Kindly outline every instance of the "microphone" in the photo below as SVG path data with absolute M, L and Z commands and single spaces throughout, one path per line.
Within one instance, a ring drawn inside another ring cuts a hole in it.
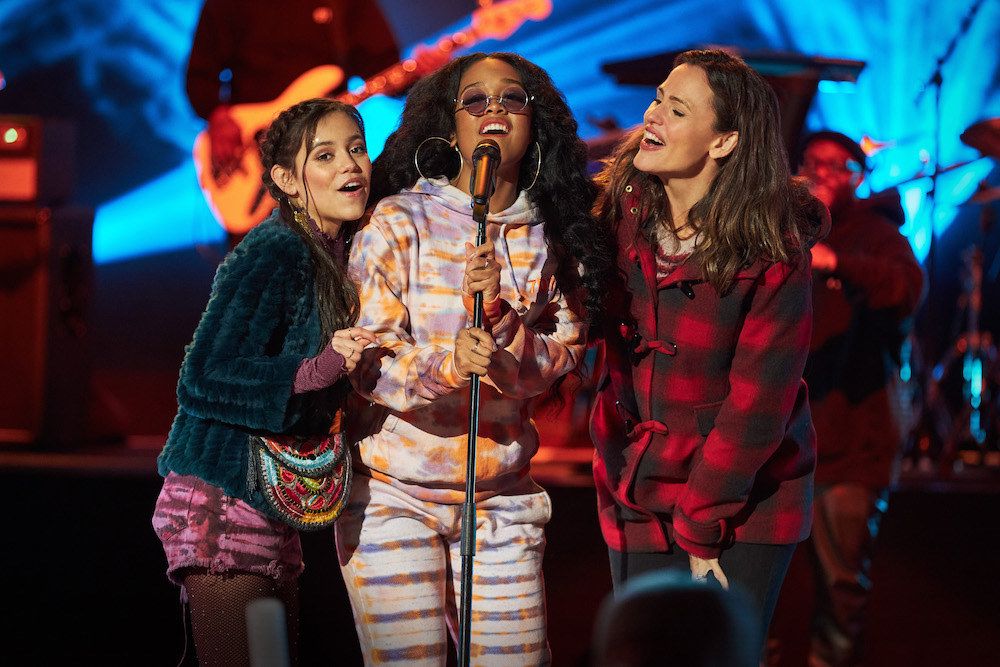
M 250 602 L 245 609 L 250 663 L 252 667 L 290 667 L 287 632 L 285 606 L 278 598 L 260 598 Z
M 483 139 L 476 147 L 472 156 L 472 174 L 470 184 L 470 188 L 474 205 L 486 207 L 495 189 L 495 174 L 501 160 L 501 154 L 497 142 L 491 139 Z

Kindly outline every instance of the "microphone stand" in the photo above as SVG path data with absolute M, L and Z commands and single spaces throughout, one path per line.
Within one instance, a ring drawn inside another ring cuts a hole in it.
M 927 288 L 926 300 L 921 319 L 926 322 L 933 304 L 936 274 L 938 269 L 936 256 L 937 234 L 935 229 L 938 194 L 938 177 L 942 173 L 940 156 L 941 144 L 941 103 L 943 80 L 943 67 L 953 54 L 959 41 L 968 31 L 972 22 L 984 0 L 975 0 L 962 21 L 957 33 L 953 35 L 943 55 L 937 59 L 935 68 L 927 83 L 917 96 L 915 102 L 919 102 L 927 88 L 933 85 L 935 93 L 934 138 L 934 156 L 933 171 L 931 175 L 930 204 L 930 228 L 928 254 L 926 262 Z M 924 402 L 941 400 L 936 389 L 934 381 L 923 378 Z M 936 452 L 940 458 L 939 463 L 941 473 L 947 472 L 942 468 L 947 465 L 950 455 L 948 451 Z M 930 359 L 924 359 L 922 364 L 925 368 Z M 923 353 L 926 358 L 928 352 L 925 347 Z M 922 410 L 927 410 L 928 406 L 924 405 Z M 947 434 L 950 439 L 953 434 Z M 946 450 L 951 448 L 946 445 Z
M 470 380 L 470 399 L 465 500 L 463 507 L 461 534 L 461 575 L 459 625 L 459 667 L 466 667 L 470 664 L 472 585 L 472 574 L 476 543 L 476 459 L 479 419 L 480 376 L 474 373 Z M 486 221 L 489 210 L 489 200 L 493 190 L 493 181 L 486 176 L 480 176 L 489 180 L 485 197 L 476 193 L 477 167 L 485 170 L 485 165 L 480 166 L 475 161 L 472 179 L 473 203 L 473 219 L 477 224 L 476 247 L 486 243 Z M 481 291 L 474 294 L 473 326 L 479 328 L 483 323 L 483 295 Z
M 975 0 L 962 22 L 957 33 L 953 36 L 943 55 L 937 59 L 935 68 L 927 82 L 918 94 L 915 103 L 919 101 L 929 86 L 934 86 L 935 101 L 934 134 L 933 140 L 934 150 L 933 171 L 931 175 L 930 202 L 930 224 L 929 245 L 927 259 L 928 287 L 927 301 L 931 303 L 934 284 L 936 259 L 935 255 L 937 236 L 935 228 L 938 193 L 937 189 L 939 176 L 942 172 L 940 156 L 941 144 L 941 101 L 943 81 L 943 68 L 956 49 L 959 39 L 965 35 L 984 0 Z

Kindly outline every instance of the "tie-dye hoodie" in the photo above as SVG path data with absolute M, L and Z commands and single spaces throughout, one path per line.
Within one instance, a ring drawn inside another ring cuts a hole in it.
M 358 325 L 378 333 L 380 348 L 370 348 L 351 379 L 366 402 L 351 411 L 358 432 L 361 463 L 377 478 L 404 489 L 421 500 L 459 504 L 464 498 L 469 425 L 469 383 L 454 372 L 452 361 L 455 335 L 473 321 L 462 299 L 466 242 L 474 242 L 477 227 L 471 216 L 471 197 L 452 185 L 420 179 L 414 187 L 379 202 L 367 224 L 357 233 L 348 265 L 361 293 L 361 315 Z M 556 379 L 575 368 L 585 349 L 585 327 L 578 315 L 580 307 L 555 289 L 555 259 L 549 255 L 537 209 L 523 192 L 510 208 L 488 216 L 487 235 L 495 243 L 495 257 L 501 265 L 501 309 L 489 319 L 498 348 L 481 383 L 476 469 L 478 499 L 508 490 L 527 477 L 530 459 L 538 449 L 538 436 L 530 417 L 530 399 L 546 391 Z

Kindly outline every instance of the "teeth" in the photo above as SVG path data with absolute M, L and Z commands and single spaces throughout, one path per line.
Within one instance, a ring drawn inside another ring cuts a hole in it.
M 657 137 L 647 130 L 644 133 L 644 140 L 648 142 L 653 143 L 657 145 L 664 145 Z
M 361 182 L 355 181 L 346 184 L 340 189 L 346 191 L 355 191 L 363 187 Z
M 503 124 L 498 122 L 490 123 L 484 125 L 481 129 L 481 134 L 492 133 L 499 133 L 506 134 L 508 131 L 507 127 Z

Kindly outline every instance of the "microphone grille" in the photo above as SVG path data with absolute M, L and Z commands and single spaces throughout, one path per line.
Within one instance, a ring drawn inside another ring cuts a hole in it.
M 500 154 L 500 150 L 499 146 L 495 140 L 486 138 L 480 141 L 477 145 L 473 153 L 473 159 L 478 158 L 488 153 L 492 154 L 498 158 Z

